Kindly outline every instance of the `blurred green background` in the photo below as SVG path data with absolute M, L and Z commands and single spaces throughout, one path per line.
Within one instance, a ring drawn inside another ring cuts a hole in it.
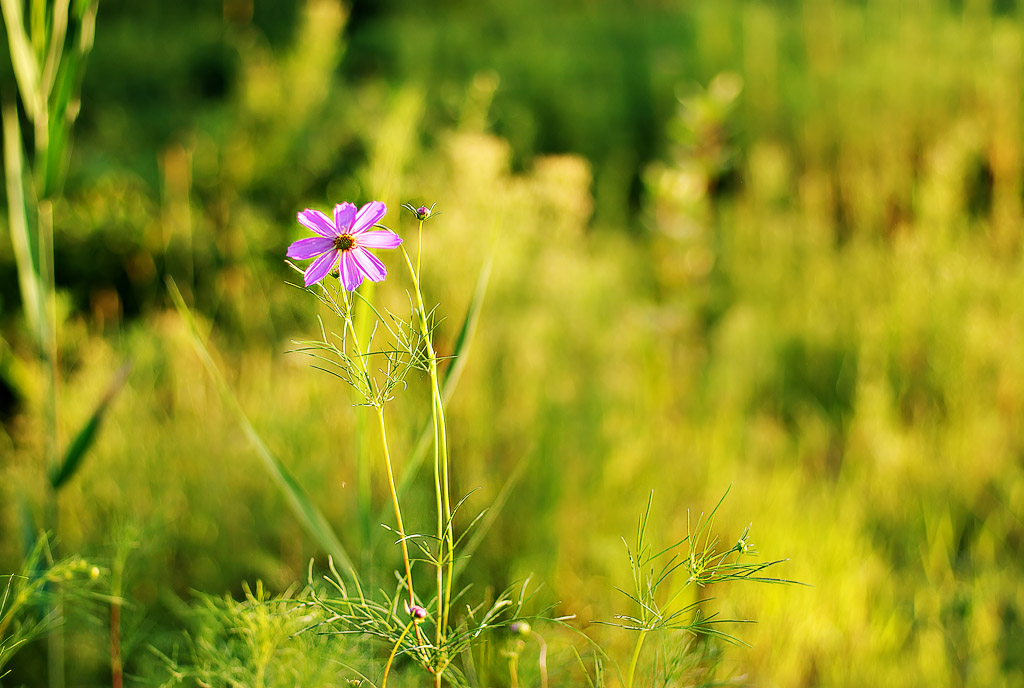
M 758 620 L 736 633 L 753 647 L 726 649 L 718 676 L 762 686 L 1024 686 L 1024 157 L 1024 4 L 1018 0 L 526 1 L 366 2 L 245 0 L 157 2 L 102 0 L 65 192 L 54 213 L 61 358 L 59 421 L 67 441 L 123 359 L 135 365 L 91 455 L 58 502 L 61 549 L 104 559 L 127 545 L 126 670 L 163 682 L 149 646 L 169 648 L 188 621 L 192 592 L 240 594 L 243 581 L 261 580 L 275 592 L 302 581 L 317 549 L 273 486 L 197 358 L 165 291 L 171 275 L 199 315 L 245 412 L 374 576 L 399 562 L 384 532 L 359 515 L 355 487 L 361 425 L 349 391 L 287 349 L 319 332 L 313 301 L 286 284 L 285 247 L 304 234 L 295 211 L 380 198 L 391 208 L 384 222 L 412 239 L 416 224 L 398 205 L 438 203 L 424 240 L 424 288 L 440 306 L 439 350 L 449 351 L 483 263 L 495 259 L 480 325 L 449 415 L 456 493 L 470 493 L 466 519 L 510 490 L 465 576 L 483 590 L 534 575 L 581 625 L 622 612 L 628 567 L 623 546 L 653 488 L 656 537 L 670 543 L 733 485 L 716 523 L 727 539 L 749 524 L 764 558 L 791 558 L 776 573 L 814 587 L 737 587 L 710 591 L 723 615 Z M 14 571 L 22 555 L 20 503 L 42 504 L 43 380 L 30 353 L 6 228 L 0 248 L 0 571 Z M 69 620 L 69 685 L 106 684 L 104 621 Z M 425 385 L 416 379 L 392 415 L 397 457 L 405 455 L 428 411 Z M 376 298 L 401 306 L 407 298 L 397 255 L 385 255 L 392 274 Z M 415 529 L 429 530 L 433 495 L 426 484 L 410 496 Z M 36 685 L 41 653 L 28 650 L 6 683 Z M 373 462 L 376 506 L 388 514 L 382 464 Z M 583 682 L 570 657 L 556 685 Z M 607 648 L 622 642 L 613 630 L 590 628 Z M 10 63 L 3 64 L 0 94 L 14 94 Z

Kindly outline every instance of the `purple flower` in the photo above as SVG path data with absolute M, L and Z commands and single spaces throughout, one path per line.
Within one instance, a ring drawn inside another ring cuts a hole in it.
M 374 248 L 381 249 L 395 248 L 402 243 L 402 239 L 392 231 L 366 231 L 386 214 L 386 204 L 375 200 L 358 209 L 350 202 L 335 205 L 333 222 L 322 212 L 308 208 L 297 215 L 298 221 L 318 235 L 296 241 L 288 247 L 287 256 L 294 259 L 316 258 L 304 272 L 304 282 L 307 287 L 320 281 L 340 263 L 339 271 L 342 284 L 348 291 L 354 291 L 366 278 L 377 283 L 386 277 L 386 267 L 366 249 Z

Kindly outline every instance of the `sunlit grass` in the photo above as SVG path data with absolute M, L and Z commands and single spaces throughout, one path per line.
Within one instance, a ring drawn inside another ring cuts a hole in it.
M 623 546 L 654 489 L 653 541 L 672 543 L 687 533 L 686 513 L 710 512 L 731 483 L 715 524 L 729 535 L 748 526 L 766 558 L 788 557 L 777 574 L 813 587 L 710 587 L 722 617 L 758 621 L 730 630 L 751 647 L 691 647 L 704 665 L 678 669 L 693 681 L 734 677 L 760 685 L 991 685 L 1020 683 L 1024 650 L 1022 574 L 1024 355 L 1024 274 L 1021 269 L 1021 22 L 1010 14 L 918 3 L 915 11 L 897 11 L 882 3 L 804 3 L 795 12 L 747 3 L 706 4 L 692 11 L 703 88 L 687 87 L 661 162 L 646 169 L 641 229 L 591 225 L 595 167 L 574 155 L 538 157 L 514 172 L 514 150 L 484 126 L 497 82 L 486 74 L 469 85 L 460 124 L 444 131 L 419 130 L 425 97 L 413 89 L 332 86 L 329 76 L 339 57 L 326 43 L 278 58 L 259 43 L 243 44 L 243 87 L 219 125 L 204 126 L 160 153 L 162 190 L 147 197 L 144 183 L 123 171 L 82 183 L 54 208 L 57 233 L 131 237 L 125 269 L 140 293 L 161 293 L 160 271 L 178 279 L 242 410 L 379 586 L 391 590 L 402 560 L 390 534 L 359 512 L 359 423 L 349 391 L 286 350 L 318 333 L 317 314 L 286 281 L 282 249 L 298 236 L 290 204 L 382 195 L 389 205 L 435 203 L 443 215 L 425 226 L 423 283 L 448 314 L 436 329 L 438 354 L 449 354 L 487 256 L 496 256 L 477 334 L 449 414 L 455 495 L 468 494 L 466 518 L 501 498 L 502 507 L 464 574 L 479 589 L 501 590 L 532 575 L 554 614 L 573 615 L 607 653 L 628 659 L 604 678 L 613 686 L 627 675 L 635 635 L 589 624 L 629 612 L 615 589 L 631 585 Z M 120 533 L 135 529 L 124 572 L 125 671 L 157 680 L 277 665 L 279 683 L 298 676 L 327 685 L 372 670 L 332 638 L 299 634 L 294 609 L 275 596 L 306 580 L 308 562 L 327 563 L 264 474 L 239 425 L 194 353 L 187 328 L 174 311 L 157 306 L 129 319 L 97 295 L 89 312 L 76 310 L 68 293 L 60 298 L 60 438 L 67 441 L 92 412 L 98 395 L 127 356 L 135 366 L 90 455 L 59 497 L 61 550 L 113 558 Z M 23 324 L 5 329 L 0 361 L 24 403 L 4 428 L 0 554 L 8 571 L 20 560 L 18 494 L 43 503 L 44 369 L 29 358 Z M 496 636 L 473 659 L 482 685 L 506 685 L 511 656 L 521 685 L 540 685 L 539 644 Z M 559 626 L 540 624 L 552 685 L 580 685 L 597 674 L 593 650 Z M 415 378 L 389 424 L 398 475 L 426 420 L 426 384 Z M 108 660 L 104 622 L 68 626 L 81 675 L 101 678 Z M 314 3 L 301 35 L 340 35 L 344 13 L 330 2 Z M 353 178 L 331 177 L 331 153 L 354 139 L 368 158 Z M 416 487 L 408 495 L 409 531 L 429 531 L 432 492 Z M 382 464 L 371 461 L 371 505 L 391 523 Z M 384 283 L 374 297 L 397 311 L 409 305 L 403 288 Z M 288 82 L 304 97 L 286 112 L 276 93 Z M 388 216 L 389 226 L 405 235 L 416 230 L 412 219 Z M 411 665 L 399 663 L 394 680 L 417 686 Z M 18 682 L 39 668 L 29 646 Z M 651 671 L 681 659 L 659 654 Z

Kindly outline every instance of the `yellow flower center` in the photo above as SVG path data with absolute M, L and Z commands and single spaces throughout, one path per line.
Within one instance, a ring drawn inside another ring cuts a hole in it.
M 334 248 L 341 251 L 346 251 L 351 249 L 355 243 L 353 238 L 349 235 L 342 234 L 334 238 Z

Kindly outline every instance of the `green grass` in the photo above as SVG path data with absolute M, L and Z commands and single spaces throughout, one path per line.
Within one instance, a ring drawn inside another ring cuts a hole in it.
M 452 351 L 481 266 L 495 258 L 472 350 L 448 412 L 454 495 L 471 494 L 459 526 L 497 499 L 502 506 L 463 574 L 481 595 L 533 577 L 556 614 L 570 614 L 621 666 L 604 668 L 608 685 L 623 682 L 636 636 L 593 623 L 631 612 L 616 588 L 632 586 L 625 547 L 653 488 L 650 541 L 672 543 L 687 533 L 687 513 L 708 513 L 732 484 L 715 520 L 727 548 L 748 524 L 763 559 L 789 558 L 776 575 L 813 586 L 712 586 L 705 591 L 723 617 L 757 620 L 730 630 L 751 647 L 691 645 L 698 667 L 673 654 L 674 636 L 637 666 L 651 677 L 674 665 L 681 685 L 732 676 L 755 685 L 1024 685 L 1024 469 L 1024 270 L 1022 266 L 1022 19 L 1015 4 L 837 2 L 718 2 L 681 8 L 676 21 L 691 27 L 662 58 L 692 66 L 681 75 L 685 106 L 662 99 L 654 160 L 638 160 L 640 211 L 623 226 L 595 211 L 615 169 L 574 155 L 534 156 L 513 130 L 515 106 L 527 112 L 558 81 L 535 83 L 536 94 L 514 105 L 517 72 L 458 82 L 452 121 L 437 118 L 432 97 L 411 84 L 332 78 L 341 54 L 300 48 L 342 28 L 342 14 L 323 2 L 290 49 L 240 39 L 236 90 L 149 156 L 159 181 L 101 156 L 96 139 L 77 146 L 66 197 L 55 205 L 62 447 L 92 414 L 98 397 L 127 356 L 135 362 L 124 388 L 108 408 L 97 442 L 59 496 L 60 550 L 109 561 L 126 541 L 124 631 L 125 674 L 169 682 L 169 670 L 221 672 L 269 656 L 280 678 L 324 685 L 380 670 L 390 648 L 354 648 L 334 637 L 292 636 L 291 618 L 254 604 L 305 582 L 310 557 L 323 572 L 327 561 L 266 475 L 240 424 L 193 350 L 187 327 L 165 299 L 161 277 L 170 273 L 194 307 L 216 362 L 253 427 L 324 515 L 373 587 L 390 587 L 402 560 L 390 534 L 360 513 L 358 464 L 363 428 L 350 391 L 286 350 L 320 332 L 311 301 L 285 283 L 284 248 L 301 233 L 293 214 L 303 207 L 380 197 L 391 208 L 384 222 L 407 237 L 416 227 L 398 204 L 436 201 L 441 214 L 425 225 L 423 290 L 439 303 L 438 355 Z M 0 428 L 0 570 L 19 570 L 19 494 L 43 504 L 45 373 L 34 358 L 15 290 L 4 299 L 0 373 L 18 402 Z M 540 685 L 539 645 L 494 634 L 473 656 L 479 685 L 509 685 L 508 651 L 516 654 L 521 685 Z M 106 618 L 68 620 L 68 668 L 76 686 L 108 683 Z M 595 679 L 593 650 L 559 625 L 533 624 L 546 641 L 552 685 L 587 685 L 574 648 Z M 428 383 L 414 375 L 389 424 L 398 477 L 429 413 Z M 89 243 L 119 258 L 112 273 L 67 282 L 76 261 L 60 247 Z M 410 532 L 432 532 L 433 491 L 415 483 L 403 505 Z M 389 277 L 374 297 L 398 312 L 409 307 L 397 255 L 389 257 Z M 11 662 L 10 686 L 39 682 L 41 645 L 29 645 Z M 371 506 L 391 524 L 383 464 L 371 459 Z M 734 100 L 724 92 L 708 84 L 723 71 L 743 85 Z M 305 99 L 288 107 L 273 95 L 287 83 Z M 396 684 L 421 680 L 409 662 L 396 664 Z M 635 122 L 595 104 L 594 121 Z M 96 121 L 116 115 L 88 101 Z M 9 243 L 0 240 L 0 261 L 11 266 Z M 260 627 L 260 644 L 237 629 Z

